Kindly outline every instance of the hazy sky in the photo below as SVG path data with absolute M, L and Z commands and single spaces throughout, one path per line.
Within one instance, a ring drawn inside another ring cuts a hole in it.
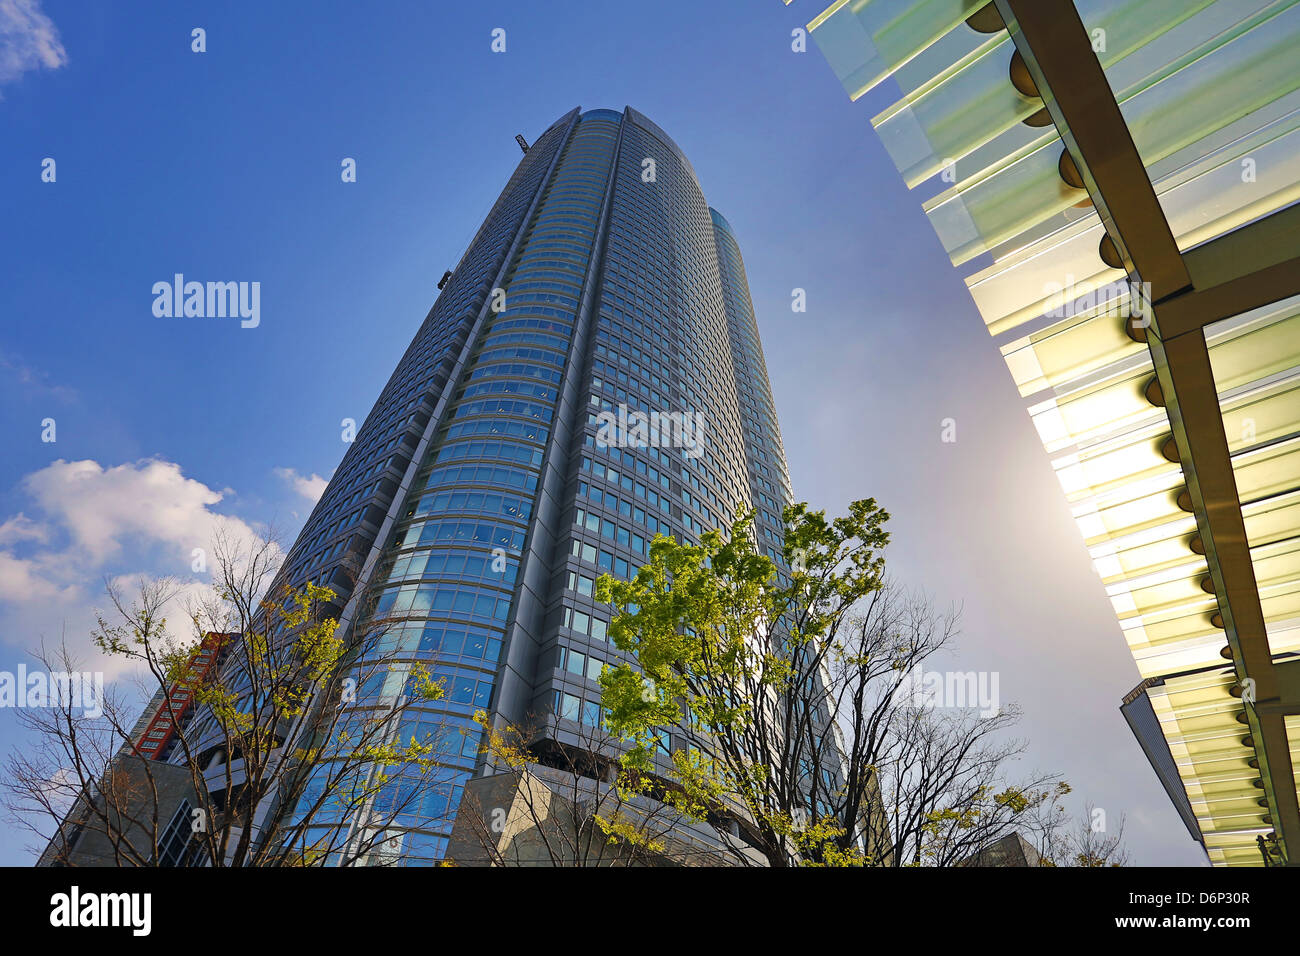
M 190 551 L 222 520 L 274 525 L 291 540 L 343 452 L 341 419 L 363 419 L 436 295 L 436 280 L 455 263 L 520 157 L 514 134 L 533 139 L 567 109 L 634 106 L 664 128 L 688 154 L 709 202 L 730 220 L 744 255 L 797 497 L 835 512 L 853 498 L 874 496 L 892 513 L 890 563 L 896 577 L 964 608 L 959 668 L 999 672 L 1001 698 L 1019 703 L 1030 748 L 1022 769 L 1062 772 L 1079 796 L 1127 820 L 1127 841 L 1137 864 L 1203 863 L 1117 709 L 1139 677 L 1033 426 L 1000 355 L 920 208 L 924 195 L 907 191 L 868 122 L 892 98 L 885 88 L 851 104 L 817 50 L 793 53 L 789 33 L 821 10 L 817 1 L 742 0 L 468 3 L 129 3 L 14 0 L 23 24 L 14 53 L 0 58 L 0 214 L 0 670 L 14 671 L 30 649 L 65 633 L 83 643 L 106 576 L 190 575 Z M 260 281 L 260 325 L 242 329 L 237 319 L 155 318 L 151 286 L 178 273 L 202 281 Z M 0 863 L 28 863 L 21 834 L 0 831 Z M 0 710 L 0 749 L 21 743 L 12 710 Z M 340 182 L 343 158 L 356 159 L 357 183 Z M 506 29 L 506 53 L 491 53 L 491 30 Z M 206 53 L 191 52 L 192 28 L 206 30 Z M 941 442 L 941 421 L 956 419 L 957 442 Z M 807 312 L 791 311 L 793 289 L 806 289 Z M 56 182 L 41 182 L 45 158 L 55 159 Z M 53 418 L 56 442 L 42 441 L 42 420 Z

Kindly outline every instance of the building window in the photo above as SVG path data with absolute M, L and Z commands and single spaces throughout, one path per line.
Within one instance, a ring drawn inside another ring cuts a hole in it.
M 192 854 L 188 852 L 193 834 L 192 825 L 192 807 L 186 799 L 180 805 L 159 839 L 158 849 L 159 855 L 159 867 L 177 867 L 192 864 Z

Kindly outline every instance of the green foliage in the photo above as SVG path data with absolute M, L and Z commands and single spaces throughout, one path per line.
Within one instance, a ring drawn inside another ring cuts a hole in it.
M 682 724 L 713 745 L 673 753 L 671 780 L 684 809 L 699 820 L 722 807 L 739 804 L 770 841 L 772 857 L 780 847 L 795 847 L 800 856 L 833 865 L 857 865 L 863 860 L 845 845 L 844 828 L 831 818 L 812 818 L 788 792 L 774 784 L 775 769 L 753 746 L 758 701 L 795 699 L 808 673 L 797 666 L 800 653 L 824 654 L 853 605 L 883 586 L 886 513 L 872 499 L 853 502 L 847 516 L 832 520 L 802 504 L 785 509 L 786 537 L 783 554 L 792 571 L 788 577 L 755 545 L 752 511 L 740 514 L 727 533 L 707 531 L 695 546 L 660 535 L 652 541 L 648 563 L 627 583 L 604 574 L 596 584 L 596 597 L 615 609 L 608 633 L 617 647 L 634 655 L 640 668 L 624 665 L 606 668 L 600 679 L 607 727 L 633 746 L 622 760 L 626 772 L 651 774 L 660 729 Z

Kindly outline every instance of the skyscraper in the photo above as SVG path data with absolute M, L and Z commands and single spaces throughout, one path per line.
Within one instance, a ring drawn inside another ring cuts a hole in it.
M 594 602 L 593 582 L 602 572 L 628 578 L 643 563 L 658 532 L 689 541 L 732 520 L 736 504 L 756 507 L 758 541 L 782 568 L 780 509 L 791 500 L 785 460 L 739 248 L 726 219 L 708 207 L 687 157 L 657 125 L 631 108 L 568 112 L 547 129 L 525 154 L 404 354 L 284 562 L 280 584 L 325 583 L 337 592 L 342 630 L 380 614 L 391 627 L 384 640 L 397 659 L 429 661 L 447 696 L 428 712 L 429 726 L 461 728 L 454 752 L 443 753 L 449 786 L 427 796 L 395 842 L 405 863 L 440 859 L 464 782 L 481 769 L 480 734 L 470 715 L 483 708 L 498 722 L 539 724 L 542 741 L 574 745 L 600 718 L 598 675 L 602 664 L 622 658 L 607 638 L 608 608 Z M 618 442 L 602 427 L 618 420 Z

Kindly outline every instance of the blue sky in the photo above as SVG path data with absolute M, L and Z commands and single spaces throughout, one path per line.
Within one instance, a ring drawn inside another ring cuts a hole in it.
M 819 3 L 778 1 L 429 3 L 102 3 L 13 0 L 18 9 L 47 16 L 53 28 L 18 66 L 0 66 L 0 438 L 0 670 L 13 670 L 39 642 L 85 634 L 105 576 L 189 574 L 189 551 L 220 521 L 274 526 L 290 541 L 343 452 L 339 421 L 364 417 L 435 296 L 438 277 L 456 261 L 520 157 L 514 134 L 534 138 L 570 107 L 636 107 L 664 128 L 689 155 L 709 202 L 731 221 L 745 258 L 797 496 L 828 510 L 873 495 L 892 513 L 891 567 L 902 580 L 963 607 L 962 669 L 999 671 L 1002 695 L 1024 708 L 1025 770 L 1058 771 L 1113 819 L 1125 814 L 1135 863 L 1192 864 L 1203 862 L 1120 717 L 1117 704 L 1139 677 L 1034 430 L 999 354 L 920 208 L 926 189 L 908 193 L 868 122 L 891 99 L 886 89 L 851 104 L 816 49 L 793 53 L 789 32 L 819 12 Z M 155 318 L 151 286 L 179 272 L 193 279 L 261 282 L 261 324 L 245 330 L 235 319 Z M 0 863 L 28 863 L 21 835 L 0 832 Z M 0 749 L 22 742 L 11 711 L 0 710 Z M 357 160 L 357 183 L 340 182 L 342 158 Z M 955 417 L 958 441 L 941 443 L 941 420 Z M 506 53 L 490 52 L 491 30 L 506 29 Z M 192 28 L 206 29 L 207 52 L 191 52 Z M 807 290 L 807 312 L 791 312 L 792 289 Z M 56 182 L 41 182 L 44 158 L 56 160 Z M 45 418 L 56 420 L 56 442 L 41 441 Z

